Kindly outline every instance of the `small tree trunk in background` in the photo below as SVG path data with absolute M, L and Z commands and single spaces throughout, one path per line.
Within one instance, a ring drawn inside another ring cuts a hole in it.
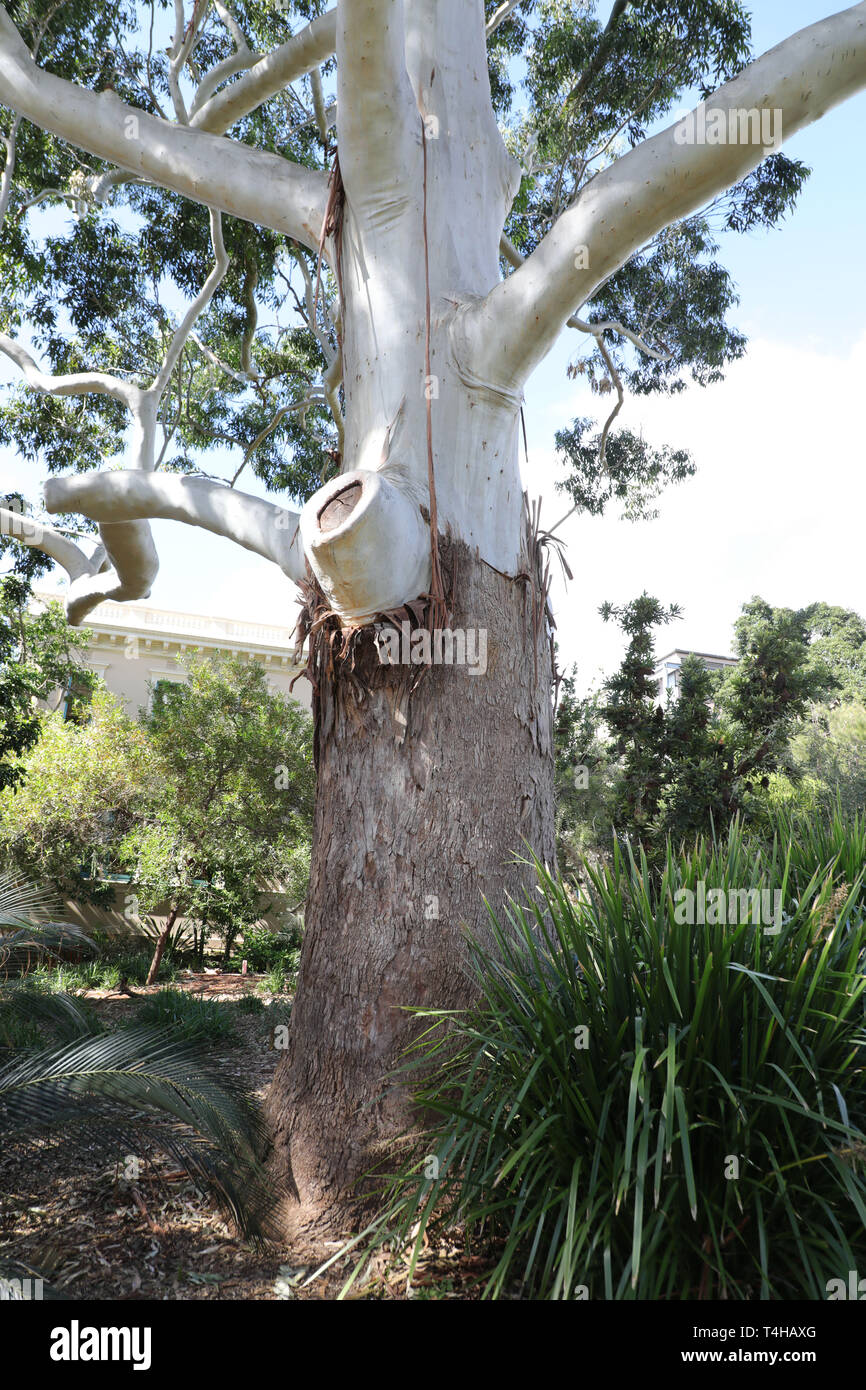
M 374 1163 L 383 1145 L 413 1119 L 406 1092 L 388 1086 L 388 1075 L 419 1027 L 404 1007 L 461 1008 L 474 996 L 465 972 L 465 927 L 482 934 L 487 920 L 483 897 L 500 910 L 507 893 L 520 896 L 535 874 L 513 858 L 533 850 L 545 863 L 554 863 L 551 689 L 551 654 L 538 587 L 497 573 L 460 545 L 453 628 L 486 630 L 487 670 L 473 675 L 466 666 L 430 666 L 411 695 L 406 686 L 421 668 L 380 665 L 370 630 L 359 636 L 352 671 L 345 662 L 318 692 L 316 719 L 318 786 L 311 887 L 288 1050 L 277 1066 L 269 1101 L 280 1171 L 290 1173 L 299 1201 L 287 1215 L 293 1251 L 349 1224 L 354 1215 L 352 1186 Z
M 145 983 L 149 986 L 156 982 L 162 958 L 178 914 L 177 906 L 172 906 L 166 919 L 164 926 L 157 939 L 154 954 Z

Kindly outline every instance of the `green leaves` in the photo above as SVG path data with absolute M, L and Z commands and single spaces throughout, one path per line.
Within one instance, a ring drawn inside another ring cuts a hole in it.
M 629 520 L 646 519 L 655 515 L 650 506 L 666 485 L 675 484 L 694 474 L 695 466 L 687 452 L 668 448 L 654 449 L 641 437 L 626 429 L 612 431 L 606 439 L 604 461 L 601 456 L 601 432 L 590 433 L 594 424 L 589 418 L 577 418 L 570 429 L 555 432 L 555 442 L 561 460 L 569 470 L 567 476 L 557 483 L 557 488 L 567 493 L 578 508 L 589 515 L 602 515 L 608 503 L 615 499 L 623 504 L 622 517 Z
M 197 1047 L 165 1030 L 139 1027 L 77 1040 L 21 1056 L 0 1067 L 0 1121 L 6 1146 L 33 1144 L 62 1125 L 71 1143 L 83 1140 L 116 1158 L 137 1151 L 145 1142 L 156 1143 L 212 1191 L 248 1238 L 263 1239 L 270 1210 L 279 1197 L 279 1184 L 272 1186 L 258 1156 L 263 1152 L 265 1129 L 260 1111 L 236 1083 L 205 1068 Z
M 105 893 L 99 879 L 107 872 L 128 871 L 134 912 L 145 914 L 167 899 L 183 914 L 233 934 L 261 916 L 264 892 L 285 890 L 295 903 L 305 896 L 315 781 L 309 716 L 292 701 L 269 691 L 262 666 L 234 659 L 217 662 L 194 656 L 188 663 L 188 683 L 171 689 L 144 725 L 132 720 L 108 692 L 96 691 L 87 718 L 78 726 L 53 715 L 44 722 L 42 737 L 23 765 L 27 778 L 16 794 L 0 792 L 0 855 L 31 878 L 54 883 L 75 897 Z
M 74 713 L 93 686 L 95 678 L 82 664 L 81 654 L 89 641 L 89 631 L 70 629 L 59 603 L 53 602 L 37 613 L 29 608 L 30 588 L 24 577 L 8 575 L 0 580 L 0 796 L 4 787 L 16 786 L 24 776 L 19 757 L 35 745 L 41 731 L 42 715 L 34 706 L 35 700 L 47 700 L 55 689 L 68 693 L 70 712 Z
M 856 1265 L 844 1262 L 863 1240 L 866 1173 L 857 1157 L 866 1139 L 866 1040 L 862 1020 L 866 934 L 862 873 L 842 892 L 840 866 L 862 850 L 863 826 L 838 824 L 823 831 L 836 851 L 828 874 L 824 844 L 811 846 L 781 836 L 771 853 L 748 846 L 736 824 L 726 842 L 676 854 L 669 848 L 659 878 L 616 846 L 608 866 L 582 865 L 587 887 L 578 897 L 539 866 L 537 894 L 491 919 L 491 940 L 470 945 L 480 1004 L 464 1015 L 418 1011 L 426 1026 L 399 1076 L 425 1109 L 441 1116 L 434 1131 L 416 1138 L 425 1160 L 393 1176 L 384 1212 L 365 1240 L 392 1243 L 394 1264 L 418 1251 L 424 1239 L 462 1237 L 485 1261 L 485 1297 L 576 1298 L 725 1299 L 823 1297 L 827 1280 Z M 783 921 L 775 935 L 748 919 L 723 925 L 692 925 L 676 920 L 677 892 L 701 883 L 729 894 L 748 887 L 783 893 Z

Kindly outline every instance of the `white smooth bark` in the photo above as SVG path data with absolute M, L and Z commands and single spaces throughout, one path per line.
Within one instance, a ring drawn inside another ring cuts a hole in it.
M 30 547 L 40 549 L 64 568 L 72 580 L 85 576 L 91 576 L 98 571 L 98 565 L 92 557 L 88 557 L 78 545 L 51 527 L 47 527 L 37 520 L 0 506 L 0 533 Z
M 52 396 L 74 396 L 91 393 L 104 394 L 121 402 L 131 410 L 136 408 L 143 394 L 139 388 L 109 374 L 98 372 L 86 372 L 54 375 L 43 372 L 23 346 L 5 334 L 0 333 L 0 350 L 18 366 L 30 386 L 39 391 Z
M 424 494 L 413 496 L 407 479 L 398 487 L 384 472 L 360 469 L 338 476 L 314 494 L 302 511 L 299 526 L 304 549 L 331 607 L 348 623 L 361 624 L 404 604 L 408 596 L 416 597 L 427 589 L 430 581 L 429 531 L 421 510 Z M 323 531 L 319 519 L 329 502 L 355 484 L 361 489 L 356 505 L 340 525 Z M 392 543 L 386 550 L 382 537 L 389 537 Z
M 225 537 L 277 564 L 289 578 L 298 583 L 305 576 L 305 560 L 298 537 L 299 515 L 267 501 L 211 481 L 180 475 L 121 470 L 109 472 L 92 472 L 48 479 L 44 489 L 46 509 L 51 513 L 76 511 L 100 523 L 100 529 L 116 530 L 114 523 L 148 518 L 173 520 L 200 527 Z M 119 556 L 121 567 L 126 564 L 126 553 Z M 134 568 L 140 563 L 136 555 L 132 556 Z
M 477 370 L 508 388 L 517 390 L 547 353 L 566 321 L 608 277 L 663 228 L 700 209 L 755 168 L 768 152 L 761 145 L 748 143 L 681 143 L 684 122 L 679 122 L 629 152 L 594 178 L 519 269 L 463 318 L 457 352 Z M 715 110 L 780 109 L 784 141 L 866 85 L 866 3 L 861 3 L 797 32 L 745 68 L 741 74 L 717 90 L 704 105 Z M 588 267 L 579 269 L 583 247 L 588 254 Z
M 148 597 L 160 566 L 149 524 L 145 521 L 129 521 L 118 524 L 100 526 L 100 536 L 110 567 L 92 576 L 83 576 L 70 583 L 66 604 L 67 618 L 72 626 L 80 625 L 89 613 L 103 601 L 133 601 Z
M 499 237 L 520 176 L 498 133 L 490 101 L 483 7 L 460 0 L 340 0 L 339 5 L 192 110 L 193 130 L 146 116 L 39 71 L 0 7 L 0 100 L 44 128 L 148 180 L 318 246 L 326 206 L 325 177 L 212 134 L 337 50 L 339 152 L 343 201 L 340 271 L 345 428 L 342 477 L 317 492 L 301 513 L 304 550 L 332 604 L 349 621 L 396 606 L 429 586 L 428 412 L 439 529 L 468 545 L 495 569 L 514 576 L 525 571 L 523 501 L 517 449 L 520 404 L 525 381 L 566 323 L 600 334 L 607 325 L 585 325 L 575 312 L 611 274 L 664 227 L 704 206 L 754 168 L 767 152 L 760 144 L 682 144 L 683 122 L 647 141 L 594 177 L 525 262 L 503 283 L 499 277 Z M 124 542 L 118 523 L 141 525 L 145 516 L 169 516 L 225 534 L 271 558 L 294 579 L 305 571 L 296 534 L 276 538 L 268 504 L 192 479 L 114 474 L 53 481 L 51 499 L 118 528 L 111 552 L 125 576 L 127 562 L 143 584 L 147 563 L 134 538 Z M 707 100 L 715 110 L 780 109 L 784 140 L 866 84 L 866 5 L 864 1 L 787 39 Z M 361 497 L 333 526 L 334 510 L 319 524 L 329 500 L 354 479 Z M 130 116 L 140 122 L 135 140 L 124 140 L 123 124 Z M 504 2 L 491 22 L 503 22 L 511 8 Z M 424 360 L 429 327 L 430 370 Z
M 309 71 L 325 62 L 335 53 L 337 9 L 332 9 L 314 20 L 291 38 L 267 55 L 256 55 L 254 63 L 242 77 L 201 104 L 192 103 L 191 127 L 221 135 L 237 121 Z
M 181 125 L 176 125 L 126 105 L 113 93 L 96 94 L 38 68 L 4 8 L 0 5 L 0 101 L 45 130 L 148 181 L 235 216 L 283 232 L 314 250 L 318 246 L 325 206 L 327 181 L 324 175 L 270 153 Z

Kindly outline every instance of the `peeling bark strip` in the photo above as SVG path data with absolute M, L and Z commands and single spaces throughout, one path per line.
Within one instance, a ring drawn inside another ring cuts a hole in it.
M 434 666 L 412 688 L 405 668 L 380 665 L 371 629 L 356 632 L 351 653 L 334 661 L 331 679 L 322 680 L 316 698 L 316 745 L 319 782 L 311 892 L 288 1052 L 279 1063 L 269 1098 L 280 1169 L 287 1164 L 303 1201 L 290 1214 L 294 1241 L 320 1233 L 323 1212 L 338 1226 L 347 1218 L 339 1196 L 375 1163 L 381 1144 L 412 1121 L 404 1093 L 387 1089 L 387 1077 L 416 1026 L 403 1006 L 465 1007 L 473 993 L 463 969 L 465 928 L 485 934 L 484 896 L 500 908 L 507 892 L 518 896 L 533 876 L 513 856 L 527 854 L 526 843 L 546 862 L 554 862 L 551 682 L 545 675 L 533 689 L 529 585 L 514 583 L 459 546 L 459 582 L 454 599 L 456 624 L 489 630 L 487 674 L 475 678 L 463 667 Z M 546 631 L 537 638 L 539 672 L 550 671 Z M 457 558 L 452 547 L 442 546 L 446 574 Z

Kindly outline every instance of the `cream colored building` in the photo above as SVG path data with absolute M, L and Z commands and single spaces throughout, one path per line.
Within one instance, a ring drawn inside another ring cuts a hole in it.
M 313 694 L 308 680 L 302 676 L 289 688 L 304 666 L 294 659 L 294 634 L 291 628 L 240 620 L 164 610 L 140 603 L 120 603 L 105 601 L 92 611 L 83 625 L 93 634 L 85 658 L 87 666 L 103 679 L 108 689 L 122 700 L 130 716 L 149 706 L 151 687 L 160 681 L 182 682 L 186 676 L 177 659 L 197 649 L 207 656 L 225 652 L 263 665 L 270 689 L 290 696 L 309 711 Z M 37 601 L 63 597 L 59 594 L 39 592 Z

